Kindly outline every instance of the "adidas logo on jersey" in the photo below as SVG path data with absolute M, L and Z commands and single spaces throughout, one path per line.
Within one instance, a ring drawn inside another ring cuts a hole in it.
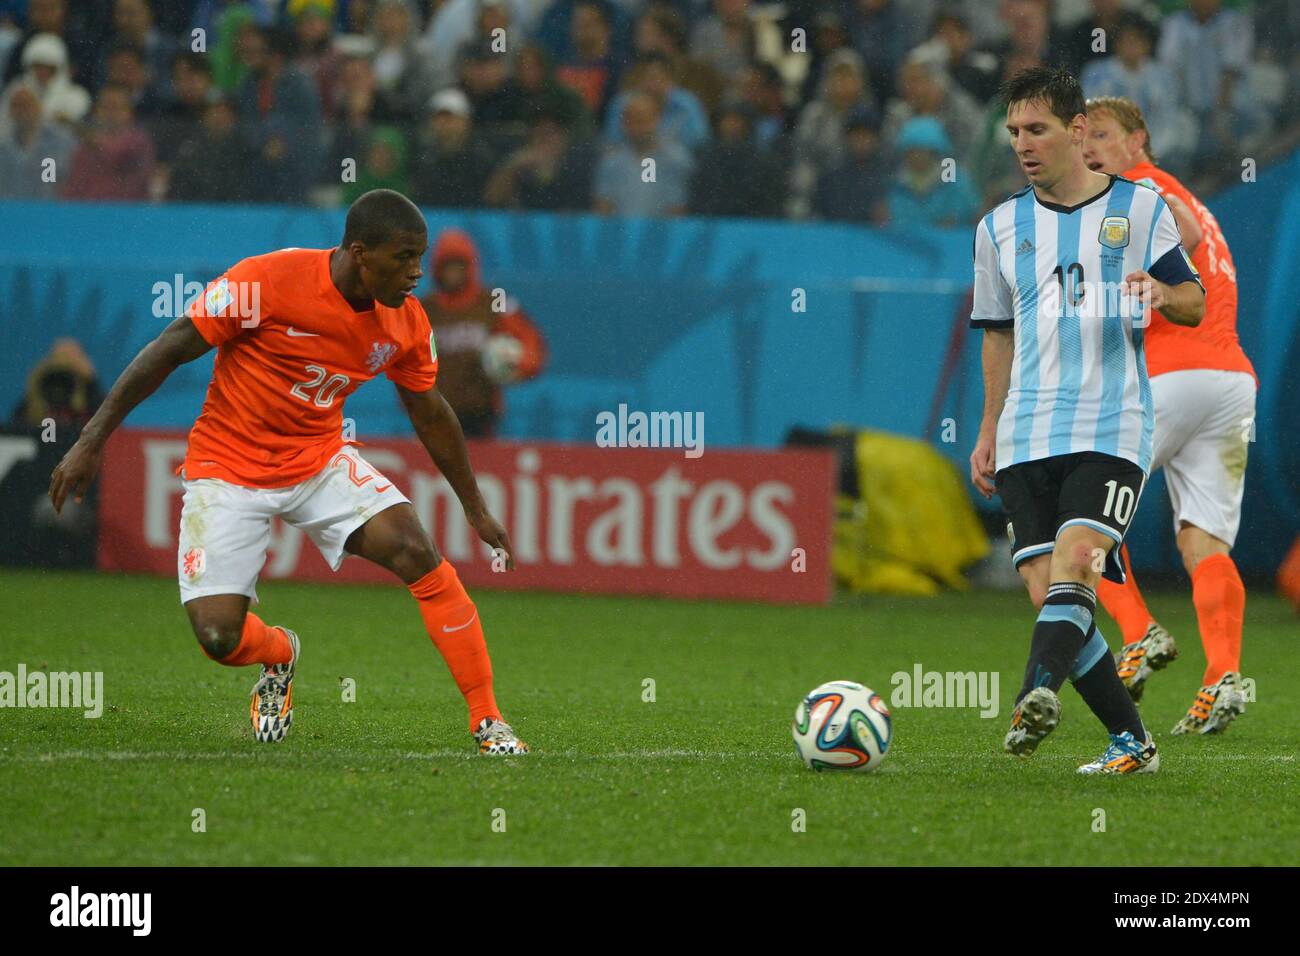
M 1022 243 L 1016 248 L 1016 255 L 1023 255 L 1033 251 L 1035 247 L 1031 241 L 1027 238 L 1022 241 Z

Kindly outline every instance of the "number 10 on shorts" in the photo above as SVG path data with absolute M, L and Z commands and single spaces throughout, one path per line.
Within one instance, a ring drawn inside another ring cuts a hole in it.
M 1116 480 L 1112 479 L 1105 482 L 1107 493 L 1106 501 L 1103 508 L 1103 515 L 1116 521 L 1119 525 L 1126 526 L 1131 518 L 1136 502 L 1136 495 L 1133 489 L 1126 485 L 1121 485 Z

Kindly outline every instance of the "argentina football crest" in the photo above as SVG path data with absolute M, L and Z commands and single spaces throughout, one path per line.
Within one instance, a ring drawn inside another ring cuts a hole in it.
M 1122 216 L 1106 216 L 1102 221 L 1099 232 L 1098 241 L 1102 246 L 1112 249 L 1123 249 L 1129 245 L 1130 237 L 1130 227 L 1129 218 Z

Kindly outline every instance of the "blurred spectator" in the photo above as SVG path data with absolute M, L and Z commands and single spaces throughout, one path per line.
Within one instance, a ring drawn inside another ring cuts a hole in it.
M 0 76 L 4 73 L 10 60 L 11 53 L 21 42 L 23 38 L 22 32 L 19 28 L 15 15 L 0 9 Z
M 712 110 L 718 105 L 724 92 L 724 78 L 710 65 L 688 54 L 688 27 L 681 15 L 662 2 L 653 2 L 648 5 L 636 22 L 634 32 L 634 51 L 637 57 L 660 55 L 669 59 L 675 81 L 681 87 L 695 95 L 705 110 Z
M 141 117 L 152 117 L 163 109 L 163 101 L 142 51 L 131 43 L 123 42 L 112 46 L 104 55 L 104 82 L 123 87 L 129 91 L 136 114 Z
M 926 116 L 936 119 L 942 126 L 956 158 L 965 162 L 980 131 L 982 118 L 979 106 L 965 91 L 955 86 L 942 63 L 928 57 L 912 55 L 899 70 L 899 97 L 891 102 L 887 108 L 883 132 L 888 149 L 897 149 L 897 139 L 904 124 L 912 118 Z
M 343 184 L 342 204 L 348 206 L 364 193 L 374 189 L 390 189 L 405 194 L 411 192 L 407 172 L 407 146 L 404 138 L 396 128 L 389 126 L 381 126 L 374 129 L 355 182 Z
M 419 154 L 411 187 L 411 197 L 418 205 L 446 208 L 461 208 L 477 206 L 483 202 L 485 188 L 495 163 L 494 155 L 475 134 L 471 104 L 463 92 L 453 87 L 436 93 L 430 103 L 430 113 L 426 134 L 419 146 Z
M 709 139 L 708 118 L 699 102 L 693 94 L 675 85 L 670 64 L 666 57 L 654 53 L 642 59 L 631 73 L 629 89 L 615 97 L 608 108 L 605 129 L 606 141 L 615 144 L 623 144 L 622 114 L 629 97 L 638 93 L 646 95 L 657 103 L 661 119 L 657 132 L 660 139 L 671 139 L 691 150 L 695 150 Z
M 27 29 L 22 37 L 11 50 L 2 80 L 7 84 L 27 68 L 22 58 L 27 46 L 35 37 L 45 34 L 53 35 L 64 44 L 64 64 L 69 78 L 83 84 L 90 82 L 95 59 L 96 38 L 69 17 L 68 0 L 27 0 Z
M 532 123 L 544 116 L 553 117 L 575 134 L 583 137 L 594 130 L 594 121 L 581 97 L 570 88 L 558 82 L 546 51 L 539 44 L 530 44 L 520 51 L 516 63 L 516 72 L 513 81 L 519 100 L 519 111 L 524 120 Z
M 71 159 L 71 168 L 64 192 L 65 198 L 92 201 L 146 201 L 150 196 L 150 185 L 154 163 L 154 147 L 148 134 L 136 121 L 132 107 L 130 90 L 107 83 L 99 92 L 90 123 L 86 127 Z
M 901 167 L 889 191 L 888 211 L 891 224 L 897 226 L 957 226 L 971 222 L 978 214 L 978 199 L 966 175 L 956 175 L 952 181 L 944 181 L 944 162 L 952 156 L 953 147 L 941 123 L 932 116 L 917 116 L 904 123 L 897 138 L 896 149 L 901 156 Z
M 541 0 L 546 7 L 535 29 L 531 33 L 548 51 L 558 64 L 572 60 L 578 52 L 574 30 L 574 18 L 577 8 L 591 0 Z M 610 50 L 622 63 L 626 58 L 631 47 L 629 13 L 639 12 L 633 8 L 644 4 L 644 0 L 595 0 L 601 17 L 608 25 L 610 32 Z
M 238 93 L 237 102 L 246 137 L 261 154 L 267 176 L 267 191 L 283 201 L 303 202 L 320 171 L 321 117 L 316 89 L 309 79 L 291 63 L 293 37 L 280 29 L 268 31 L 246 24 L 240 34 L 240 55 L 248 71 Z
M 342 57 L 333 44 L 332 0 L 307 0 L 294 6 L 293 19 L 294 51 L 293 64 L 314 83 L 323 113 L 333 116 L 335 108 L 335 88 Z
M 1072 26 L 1062 30 L 1058 40 L 1054 45 L 1055 64 L 1068 70 L 1079 77 L 1086 67 L 1094 64 L 1100 58 L 1117 52 L 1118 33 L 1125 18 L 1124 0 L 1090 0 L 1090 13 Z M 1097 49 L 1099 35 L 1102 40 L 1102 49 Z
M 328 158 L 322 171 L 322 180 L 331 183 L 338 183 L 346 161 L 359 164 L 369 144 L 375 121 L 374 114 L 376 82 L 370 60 L 363 56 L 347 57 L 340 65 L 335 93 L 337 115 L 332 131 Z
M 535 121 L 527 142 L 496 169 L 486 188 L 486 197 L 489 204 L 500 207 L 558 211 L 585 211 L 591 208 L 592 184 L 597 157 L 594 144 L 589 137 L 573 130 L 564 116 L 556 112 L 544 110 Z
M 842 17 L 834 8 L 821 10 L 814 19 L 809 38 L 808 66 L 802 82 L 799 99 L 805 104 L 815 99 L 824 84 L 825 70 L 833 55 L 840 50 L 853 50 Z M 874 95 L 863 64 L 864 77 L 869 95 Z
M 752 113 L 744 104 L 727 102 L 716 113 L 714 140 L 700 153 L 691 185 L 690 212 L 701 215 L 737 217 L 774 217 L 780 215 L 786 200 L 783 169 L 773 154 L 758 146 L 754 138 Z
M 200 127 L 179 143 L 169 175 L 169 197 L 178 201 L 204 203 L 271 201 L 277 197 L 259 194 L 257 187 L 263 180 L 260 171 L 260 156 L 239 134 L 237 117 L 233 104 L 227 99 L 219 98 L 204 105 Z
M 122 82 L 111 77 L 109 59 L 116 50 L 131 48 L 139 53 L 141 71 L 146 79 L 144 85 L 161 84 L 162 88 L 155 90 L 155 96 L 164 95 L 171 59 L 176 49 L 175 40 L 161 33 L 155 26 L 153 13 L 147 0 L 112 0 L 112 31 L 100 47 L 104 52 L 97 73 L 100 82 Z M 139 111 L 141 103 L 137 98 L 136 105 Z
M 700 22 L 691 33 L 690 49 L 691 55 L 716 70 L 727 83 L 734 81 L 756 56 L 755 26 L 750 15 L 750 0 L 713 0 L 713 15 Z
M 860 107 L 851 114 L 845 125 L 845 147 L 843 161 L 819 178 L 813 209 L 823 219 L 862 223 L 883 224 L 888 217 L 880 138 L 880 117 L 874 110 L 868 107 Z
M 1084 69 L 1081 81 L 1086 97 L 1112 96 L 1129 98 L 1141 108 L 1150 134 L 1152 154 L 1161 156 L 1161 165 L 1178 172 L 1194 152 L 1198 127 L 1193 116 L 1178 105 L 1175 92 L 1167 77 L 1152 57 L 1156 36 L 1154 27 L 1144 18 L 1136 14 L 1123 14 L 1112 27 L 1111 38 L 1113 55 L 1092 61 Z
M 793 139 L 794 161 L 792 172 L 790 213 L 797 217 L 807 216 L 811 209 L 811 202 L 818 176 L 841 162 L 844 152 L 844 132 L 846 120 L 855 109 L 872 106 L 867 92 L 861 57 L 852 50 L 842 49 L 832 55 L 828 62 L 822 86 L 816 98 L 805 106 L 800 114 Z
M 438 350 L 438 389 L 457 415 L 465 436 L 473 438 L 492 437 L 503 410 L 503 386 L 537 376 L 546 361 L 546 345 L 540 331 L 512 297 L 506 296 L 501 310 L 496 290 L 486 285 L 481 278 L 478 251 L 469 235 L 457 230 L 446 230 L 436 239 L 430 260 L 434 291 L 420 300 L 429 318 Z
M 244 81 L 248 69 L 242 55 L 242 45 L 246 36 L 251 36 L 257 25 L 253 11 L 245 5 L 237 3 L 228 7 L 217 16 L 215 26 L 209 29 L 209 46 L 213 69 L 214 80 L 219 90 L 230 95 L 236 94 Z
M 1052 37 L 1048 0 L 1002 0 L 999 9 L 999 16 L 1007 31 L 1006 39 L 987 50 L 996 56 L 1003 76 L 1013 75 L 1008 64 L 1012 62 L 1052 64 L 1057 53 Z
M 494 51 L 491 40 L 484 40 L 470 45 L 462 53 L 459 73 L 462 87 L 472 106 L 476 122 L 484 127 L 500 124 L 519 124 L 523 123 L 522 102 L 519 90 L 511 82 L 510 62 L 503 53 Z
M 908 5 L 892 0 L 847 0 L 848 14 L 845 21 L 853 47 L 862 56 L 866 73 L 877 81 L 880 99 L 886 102 L 893 94 L 892 82 L 907 53 L 922 37 L 924 9 L 917 11 L 917 4 Z
M 373 65 L 377 82 L 378 112 L 387 119 L 407 123 L 415 122 L 421 117 L 432 91 L 431 80 L 423 64 L 417 48 L 415 26 L 410 8 L 404 0 L 379 0 L 374 9 L 374 34 L 376 46 Z
M 21 86 L 14 90 L 7 103 L 10 119 L 7 132 L 0 135 L 0 198 L 32 200 L 57 198 L 58 178 L 67 174 L 76 137 L 63 126 L 44 118 L 40 102 L 35 93 L 27 87 Z
M 4 135 L 10 119 L 8 101 L 16 89 L 23 87 L 34 93 L 40 101 L 44 117 L 50 121 L 74 123 L 83 119 L 90 110 L 91 100 L 86 90 L 71 81 L 68 74 L 66 48 L 59 38 L 51 34 L 42 34 L 30 39 L 22 50 L 22 73 L 8 84 L 0 98 L 0 136 Z
M 744 74 L 739 85 L 740 95 L 751 111 L 755 139 L 760 146 L 782 155 L 788 152 L 789 145 L 787 141 L 791 125 L 791 114 L 785 103 L 784 82 L 778 70 L 769 63 L 752 65 Z
M 427 29 L 418 42 L 421 51 L 432 72 L 429 81 L 436 90 L 456 83 L 455 67 L 458 54 L 467 45 L 492 37 L 483 33 L 483 27 L 505 29 L 507 38 L 506 51 L 511 51 L 529 34 L 536 19 L 536 4 L 529 0 L 444 0 L 429 21 Z
M 987 51 L 974 49 L 975 37 L 966 21 L 959 14 L 944 11 L 936 17 L 929 40 L 915 51 L 916 55 L 941 63 L 957 85 L 978 103 L 986 102 L 996 94 L 998 85 L 998 58 Z
M 11 424 L 20 428 L 42 428 L 46 419 L 53 419 L 58 425 L 80 430 L 94 414 L 104 397 L 93 364 L 76 339 L 64 338 L 55 341 L 47 355 L 34 366 L 28 376 L 24 396 L 11 415 Z
M 170 164 L 174 159 L 182 143 L 198 134 L 201 129 L 207 107 L 218 95 L 213 81 L 210 61 L 205 54 L 185 52 L 174 57 L 171 69 L 171 99 L 151 122 L 151 130 L 160 163 Z
M 1163 21 L 1158 50 L 1158 59 L 1167 82 L 1171 84 L 1181 104 L 1191 110 L 1200 127 L 1199 158 L 1206 161 L 1216 152 L 1231 148 L 1234 140 L 1254 130 L 1262 121 L 1250 99 L 1249 89 L 1242 81 L 1251 61 L 1254 41 L 1253 22 L 1238 10 L 1223 10 L 1221 0 L 1187 0 L 1188 9 L 1171 14 Z
M 578 92 L 597 121 L 602 121 L 607 104 L 619 88 L 621 65 L 613 52 L 612 15 L 607 4 L 601 0 L 576 0 L 573 5 L 571 25 L 572 54 L 557 67 L 556 79 Z
M 622 216 L 675 216 L 684 213 L 687 205 L 692 163 L 689 153 L 677 143 L 660 139 L 656 131 L 661 119 L 656 101 L 645 93 L 633 93 L 623 107 L 623 143 L 609 147 L 596 171 L 594 211 Z

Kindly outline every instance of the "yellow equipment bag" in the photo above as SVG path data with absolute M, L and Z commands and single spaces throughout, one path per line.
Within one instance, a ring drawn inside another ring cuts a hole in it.
M 860 499 L 839 494 L 833 535 L 832 568 L 837 580 L 854 592 L 934 596 L 942 585 L 961 590 L 968 588 L 962 569 L 986 556 L 990 549 L 988 538 L 977 517 L 961 475 L 950 462 L 925 442 L 878 431 L 862 431 L 856 437 L 855 452 Z

